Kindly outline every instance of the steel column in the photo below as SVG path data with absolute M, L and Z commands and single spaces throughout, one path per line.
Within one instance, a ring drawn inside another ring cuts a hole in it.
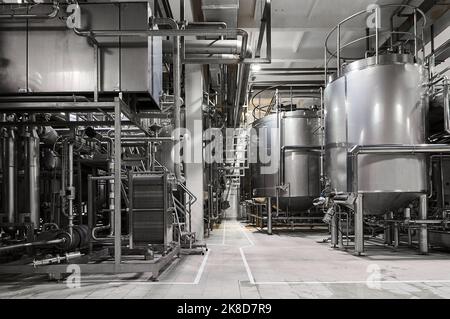
M 115 138 L 114 141 L 114 222 L 114 256 L 115 268 L 119 269 L 121 262 L 121 142 L 120 138 Z M 114 109 L 115 133 L 117 136 L 121 136 L 121 103 L 119 98 L 115 98 L 114 105 Z
M 271 197 L 268 197 L 267 200 L 267 233 L 270 235 L 272 235 L 272 201 Z

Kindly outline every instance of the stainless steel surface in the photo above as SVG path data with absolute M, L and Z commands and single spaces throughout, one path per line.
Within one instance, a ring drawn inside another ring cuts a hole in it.
M 267 233 L 270 235 L 272 235 L 272 198 L 268 196 L 266 204 L 267 208 Z
M 4 22 L 0 23 L 0 58 L 2 62 L 0 66 L 0 93 L 37 92 L 93 92 L 95 88 L 95 61 L 94 46 L 90 45 L 87 38 L 77 36 L 72 30 L 67 28 L 63 18 L 66 5 L 62 5 L 57 19 L 45 20 L 29 20 L 28 27 L 25 21 Z M 147 79 L 151 80 L 152 86 L 157 86 L 157 72 L 152 71 L 153 77 L 148 77 L 147 67 L 149 56 L 152 61 L 162 60 L 162 52 L 156 54 L 157 50 L 162 51 L 162 45 L 151 46 L 152 54 L 148 54 L 148 48 L 146 43 L 142 41 L 142 37 L 128 37 L 120 39 L 116 37 L 98 38 L 99 48 L 99 91 L 119 91 L 144 92 L 148 91 Z M 147 27 L 147 3 L 81 3 L 82 17 L 82 28 L 107 29 L 118 30 L 120 20 L 120 27 L 124 31 Z M 48 12 L 52 5 L 47 4 L 36 7 L 33 11 L 37 14 L 42 14 Z M 161 91 L 161 85 L 150 92 L 155 95 Z M 161 38 L 157 37 L 152 42 L 161 42 Z M 159 75 L 159 84 L 163 80 Z
M 280 166 L 276 172 L 271 174 L 262 174 L 261 169 L 265 164 L 261 162 L 261 158 L 258 159 L 258 163 L 252 165 L 253 172 L 252 179 L 253 197 L 277 197 L 277 186 L 285 185 L 286 189 L 279 187 L 280 206 L 288 206 L 295 210 L 301 211 L 310 208 L 312 204 L 312 200 L 320 195 L 320 166 L 318 153 L 308 152 L 308 148 L 315 148 L 320 147 L 320 118 L 317 112 L 309 110 L 298 110 L 281 114 L 281 147 L 276 147 L 278 143 L 277 114 L 271 114 L 253 123 L 253 128 L 257 130 L 260 141 L 263 137 L 262 133 L 267 139 L 266 149 L 260 150 L 264 145 L 259 144 L 257 152 L 264 152 L 268 154 L 278 151 L 281 155 Z M 301 145 L 304 149 L 299 148 Z M 289 149 L 292 145 L 293 149 Z
M 28 194 L 28 209 L 27 213 L 30 217 L 30 221 L 33 225 L 34 228 L 38 228 L 40 224 L 40 194 L 39 185 L 40 187 L 39 179 L 40 175 L 39 160 L 40 155 L 39 148 L 39 138 L 37 135 L 36 128 L 30 126 L 27 135 L 28 135 L 25 140 L 25 150 L 27 162 L 26 172 L 27 170 Z
M 366 194 L 358 194 L 358 195 L 355 201 L 355 212 L 354 221 L 355 243 L 355 254 L 360 255 L 364 252 L 364 219 L 363 217 L 364 213 L 363 208 L 364 210 L 364 196 L 366 196 Z
M 428 252 L 428 237 L 427 224 L 422 224 L 420 225 L 419 234 L 419 252 L 422 254 L 427 254 Z M 420 196 L 419 207 L 419 219 L 422 220 L 426 220 L 427 218 L 428 202 L 427 196 L 428 195 L 424 194 Z
M 7 215 L 7 219 L 9 223 L 14 223 L 16 219 L 17 209 L 17 193 L 16 195 L 17 187 L 16 183 L 17 179 L 17 169 L 16 164 L 17 160 L 16 139 L 15 133 L 13 129 L 9 129 L 7 132 L 7 136 L 3 137 L 3 175 L 4 173 L 3 179 L 4 183 L 3 188 L 5 193 L 4 204 L 4 210 Z
M 413 145 L 425 143 L 426 96 L 422 85 L 426 76 L 423 69 L 420 65 L 408 63 L 397 63 L 399 57 L 393 56 L 393 64 L 387 64 L 388 57 L 379 57 L 386 64 L 371 65 L 369 61 L 359 63 L 360 66 L 365 64 L 370 65 L 353 70 L 329 84 L 325 90 L 326 128 L 326 170 L 332 189 L 341 192 L 352 191 L 352 177 L 348 173 L 347 153 L 354 145 Z M 385 213 L 387 208 L 394 209 L 401 207 L 428 190 L 426 154 L 402 154 L 398 152 L 391 155 L 367 154 L 358 156 L 358 172 L 357 191 L 364 194 L 364 213 L 374 214 Z

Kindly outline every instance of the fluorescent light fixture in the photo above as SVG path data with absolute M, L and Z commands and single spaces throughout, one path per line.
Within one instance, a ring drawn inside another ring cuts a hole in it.
M 257 72 L 261 70 L 261 65 L 257 64 L 252 64 L 251 66 L 251 70 L 255 72 Z

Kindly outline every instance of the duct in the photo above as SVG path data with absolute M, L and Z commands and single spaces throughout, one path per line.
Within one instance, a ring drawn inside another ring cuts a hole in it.
M 173 89 L 175 109 L 174 110 L 174 130 L 181 128 L 181 65 L 180 42 L 180 36 L 176 34 L 173 37 Z M 163 19 L 155 18 L 152 22 L 159 25 L 164 25 L 168 26 L 173 30 L 178 31 L 178 24 L 174 20 L 170 19 Z M 177 179 L 181 181 L 181 163 L 178 163 L 175 159 L 174 164 L 174 172 Z M 180 135 L 176 135 L 174 139 L 174 143 L 179 143 L 180 139 Z
M 53 9 L 50 13 L 42 15 L 36 14 L 16 14 L 13 12 L 10 14 L 0 14 L 0 20 L 13 19 L 41 19 L 43 20 L 48 19 L 52 19 L 56 18 L 60 10 L 58 1 L 54 1 L 53 4 Z
M 210 22 L 211 21 L 220 21 L 225 22 L 227 26 L 232 28 L 237 26 L 238 14 L 239 4 L 239 0 L 202 0 L 202 4 L 201 8 L 203 13 L 204 21 Z

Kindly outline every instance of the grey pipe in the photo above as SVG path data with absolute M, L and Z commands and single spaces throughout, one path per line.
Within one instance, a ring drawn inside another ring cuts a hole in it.
M 68 146 L 68 186 L 67 190 L 69 194 L 68 197 L 68 230 L 70 235 L 72 236 L 73 234 L 73 226 L 74 228 L 73 219 L 74 219 L 73 212 L 74 191 L 73 182 L 73 143 L 69 143 Z
M 65 242 L 65 238 L 60 238 L 62 239 L 57 239 L 46 241 L 40 241 L 18 244 L 0 247 L 0 252 L 4 252 L 7 251 L 20 249 L 28 247 L 40 246 L 55 245 L 60 244 Z
M 176 31 L 173 36 L 173 77 L 174 99 L 174 130 L 180 129 L 181 125 L 181 64 L 180 41 L 180 36 Z M 152 21 L 156 24 L 165 25 L 169 26 L 172 30 L 179 31 L 178 25 L 174 20 L 170 19 L 162 19 L 156 18 Z M 181 163 L 178 163 L 175 159 L 174 164 L 174 172 L 177 180 L 181 180 Z M 180 139 L 179 133 L 177 136 L 174 136 L 174 143 L 179 143 Z
M 3 185 L 6 192 L 5 205 L 5 210 L 9 223 L 14 223 L 16 218 L 15 219 L 17 205 L 16 204 L 16 182 L 17 178 L 16 161 L 16 152 L 15 148 L 16 140 L 15 133 L 13 129 L 8 129 L 8 135 L 3 139 L 5 149 L 3 170 L 4 174 L 4 181 L 7 181 L 7 185 Z
M 449 82 L 447 77 L 444 77 L 443 86 L 443 101 L 444 115 L 444 119 L 445 131 L 450 134 L 450 111 Z
M 33 224 L 35 228 L 38 228 L 40 223 L 40 201 L 39 178 L 39 138 L 36 131 L 36 127 L 29 127 L 28 135 L 26 138 L 27 169 L 28 177 L 28 196 L 29 206 L 30 220 Z
M 427 254 L 428 252 L 428 239 L 427 224 L 422 224 L 420 225 L 419 236 L 419 250 L 420 254 Z M 419 219 L 422 220 L 426 220 L 427 218 L 427 195 L 423 193 L 420 197 L 419 212 Z
M 418 153 L 445 153 L 450 152 L 450 145 L 444 144 L 426 144 L 408 145 L 402 144 L 404 145 L 357 145 L 353 147 L 350 151 L 351 155 L 364 154 L 390 154 L 409 153 L 413 154 Z

